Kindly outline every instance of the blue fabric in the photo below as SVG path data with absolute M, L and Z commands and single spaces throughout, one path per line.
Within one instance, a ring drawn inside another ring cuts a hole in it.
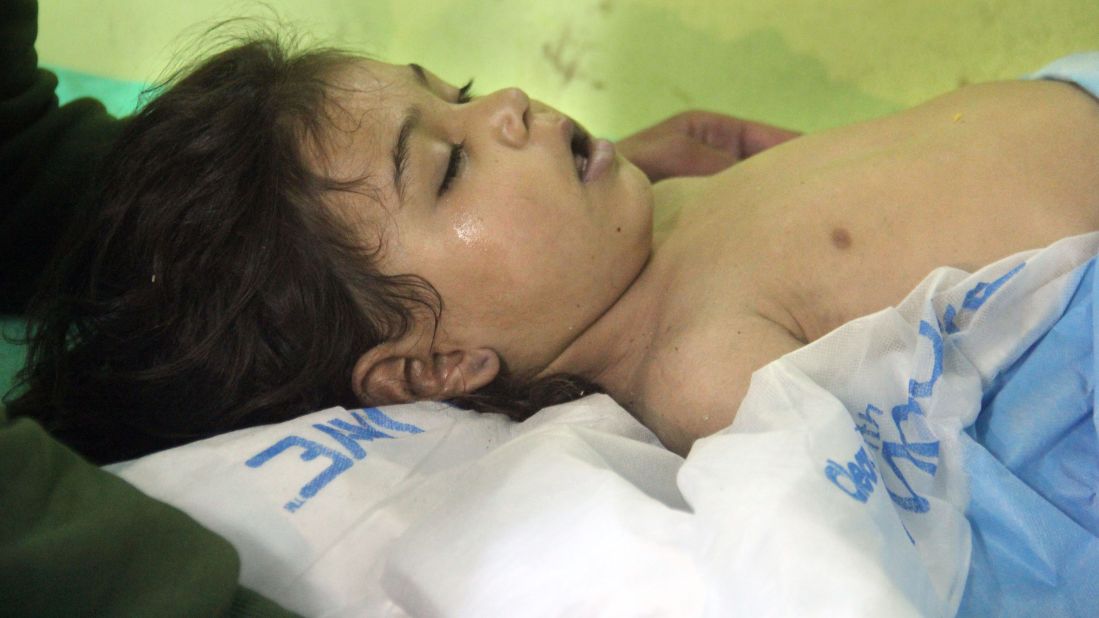
M 1091 95 L 1099 98 L 1099 51 L 1074 54 L 1058 59 L 1027 77 L 1034 79 L 1048 79 L 1072 82 L 1087 90 Z
M 137 111 L 140 106 L 142 94 L 146 87 L 142 83 L 114 79 L 50 65 L 41 65 L 57 75 L 58 83 L 55 92 L 61 105 L 80 98 L 89 97 L 99 100 L 112 115 L 120 117 L 131 115 Z
M 1096 370 L 1094 351 L 1097 337 L 1095 314 L 1097 289 L 1093 284 L 1096 259 L 1081 267 L 1082 275 L 1064 315 L 1020 359 L 1001 373 L 985 394 L 980 415 L 963 437 L 965 462 L 971 481 L 971 501 L 967 512 L 973 531 L 973 552 L 966 590 L 958 616 L 1099 616 L 1099 430 L 1094 413 Z

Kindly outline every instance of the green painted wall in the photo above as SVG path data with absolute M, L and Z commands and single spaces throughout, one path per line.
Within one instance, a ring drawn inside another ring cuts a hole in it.
M 475 75 L 480 92 L 516 84 L 575 116 L 600 133 L 617 137 L 685 107 L 712 108 L 808 130 L 849 122 L 911 105 L 962 83 L 1017 76 L 1067 52 L 1099 47 L 1099 2 L 1091 0 L 556 0 L 269 0 L 265 3 L 217 0 L 42 0 L 40 43 L 41 59 L 52 64 L 128 80 L 151 80 L 210 23 L 232 16 L 277 14 L 322 41 L 355 48 L 389 61 L 417 61 L 456 82 Z

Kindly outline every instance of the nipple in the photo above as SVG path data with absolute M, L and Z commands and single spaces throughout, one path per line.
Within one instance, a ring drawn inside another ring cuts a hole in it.
M 837 248 L 843 250 L 848 249 L 852 243 L 852 239 L 850 233 L 845 228 L 837 227 L 832 230 L 831 237 L 832 244 Z

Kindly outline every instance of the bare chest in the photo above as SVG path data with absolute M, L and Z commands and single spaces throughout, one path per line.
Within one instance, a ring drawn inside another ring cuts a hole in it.
M 794 141 L 756 157 L 678 196 L 682 209 L 665 219 L 655 259 L 665 260 L 678 270 L 666 310 L 667 321 L 631 394 L 629 405 L 672 448 L 684 453 L 693 441 L 731 423 L 755 369 L 857 317 L 897 304 L 931 270 L 944 265 L 973 270 L 1007 255 L 1099 227 L 1099 104 L 1064 84 L 998 84 L 950 95 L 890 118 Z
M 698 258 L 686 297 L 695 299 L 696 310 L 716 325 L 731 316 L 730 305 L 744 314 L 758 313 L 785 327 L 797 340 L 812 341 L 845 322 L 897 303 L 934 268 L 948 265 L 971 271 L 1017 251 L 1041 247 L 1067 236 L 1099 229 L 1099 104 L 1065 84 L 1008 83 L 946 97 L 905 114 L 792 143 L 718 177 L 698 201 L 698 211 L 681 219 L 683 239 Z

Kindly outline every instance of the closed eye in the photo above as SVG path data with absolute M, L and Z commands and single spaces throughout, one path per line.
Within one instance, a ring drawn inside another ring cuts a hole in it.
M 452 146 L 447 168 L 445 172 L 443 180 L 439 188 L 438 195 L 442 195 L 448 191 L 452 183 L 459 174 L 465 158 L 464 144 L 457 144 Z
M 460 143 L 452 146 L 446 170 L 441 184 L 438 191 L 439 196 L 445 194 L 450 188 L 453 182 L 460 173 L 465 157 L 464 145 Z M 465 104 L 470 102 L 473 98 L 472 88 L 475 80 L 470 79 L 467 83 L 458 89 L 458 94 L 456 100 L 456 104 Z

